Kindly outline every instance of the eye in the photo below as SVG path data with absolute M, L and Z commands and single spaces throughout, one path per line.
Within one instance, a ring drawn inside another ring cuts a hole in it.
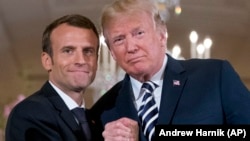
M 71 48 L 64 48 L 62 52 L 68 54 L 72 54 L 73 53 L 73 49 Z
M 121 45 L 124 41 L 125 38 L 122 36 L 118 36 L 120 37 L 116 37 L 114 38 L 112 43 L 115 45 Z
M 139 31 L 137 31 L 135 36 L 142 36 L 145 32 L 141 30 Z
M 114 43 L 122 42 L 121 41 L 123 40 L 120 38 L 116 39 L 115 38 Z
M 94 48 L 85 48 L 83 51 L 84 55 L 88 56 L 92 56 L 95 55 L 96 52 Z

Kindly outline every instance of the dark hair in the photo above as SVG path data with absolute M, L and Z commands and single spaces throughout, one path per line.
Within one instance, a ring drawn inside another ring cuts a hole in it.
M 60 25 L 65 23 L 69 25 L 81 28 L 88 29 L 92 29 L 95 34 L 99 42 L 99 35 L 97 29 L 92 21 L 88 18 L 84 16 L 76 14 L 71 14 L 73 15 L 68 15 L 61 17 L 58 19 L 57 19 L 47 26 L 43 33 L 42 42 L 42 51 L 48 53 L 51 57 L 53 54 L 51 44 L 51 42 L 50 37 L 53 30 Z M 99 43 L 98 42 L 97 52 L 98 54 L 99 44 Z

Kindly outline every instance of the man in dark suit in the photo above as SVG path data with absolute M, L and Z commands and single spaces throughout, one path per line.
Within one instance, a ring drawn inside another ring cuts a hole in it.
M 102 24 L 103 34 L 112 56 L 120 66 L 126 73 L 125 78 L 114 86 L 95 103 L 91 110 L 92 115 L 95 117 L 95 122 L 100 125 L 103 130 L 103 137 L 107 140 L 139 140 L 141 141 L 154 140 L 154 127 L 161 124 L 170 125 L 176 124 L 193 125 L 213 125 L 217 124 L 221 125 L 228 124 L 250 124 L 250 94 L 248 90 L 241 81 L 238 75 L 227 61 L 222 60 L 210 59 L 203 60 L 199 59 L 181 60 L 176 60 L 165 53 L 167 41 L 166 34 L 166 28 L 161 20 L 156 6 L 149 0 L 121 0 L 115 2 L 104 9 L 102 17 Z M 149 97 L 154 98 L 143 98 L 150 93 Z M 144 88 L 146 85 L 151 87 Z M 144 108 L 152 106 L 152 108 Z
M 43 34 L 41 59 L 43 66 L 48 72 L 49 76 L 49 80 L 43 85 L 41 89 L 21 102 L 13 108 L 7 122 L 6 131 L 6 141 L 91 141 L 91 133 L 87 134 L 84 134 L 85 130 L 80 127 L 81 120 L 70 111 L 76 108 L 85 106 L 83 98 L 86 89 L 94 80 L 97 68 L 98 53 L 99 47 L 99 36 L 96 28 L 92 22 L 86 17 L 79 15 L 66 15 L 56 20 L 47 26 Z M 89 127 L 91 131 L 93 126 L 88 117 L 83 120 L 88 121 L 87 127 Z M 84 114 L 84 108 L 83 110 L 82 114 Z

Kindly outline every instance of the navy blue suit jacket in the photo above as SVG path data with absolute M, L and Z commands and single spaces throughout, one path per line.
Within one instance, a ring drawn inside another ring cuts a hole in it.
M 85 139 L 80 127 L 75 120 L 73 115 L 62 99 L 47 81 L 42 88 L 37 92 L 21 102 L 13 109 L 9 117 L 6 128 L 6 141 L 84 141 Z M 92 122 L 89 122 L 91 125 L 94 131 L 94 125 L 92 125 Z M 96 141 L 95 139 L 92 140 Z
M 168 124 L 166 125 L 176 124 L 209 125 L 214 124 L 218 125 L 229 124 L 250 124 L 250 94 L 248 90 L 241 81 L 239 76 L 227 61 L 211 59 L 203 60 L 196 59 L 186 60 L 176 60 L 169 56 L 168 55 L 168 60 L 164 75 L 163 85 L 159 113 L 158 124 Z M 96 123 L 100 124 L 102 130 L 106 123 L 116 120 L 122 117 L 127 117 L 136 120 L 139 124 L 139 119 L 137 115 L 137 111 L 134 105 L 132 96 L 133 94 L 130 79 L 126 73 L 125 78 L 110 89 L 107 93 L 103 95 L 91 109 L 91 113 L 95 119 Z M 146 140 L 140 130 L 140 140 L 142 141 Z M 176 79 L 181 84 L 173 84 Z

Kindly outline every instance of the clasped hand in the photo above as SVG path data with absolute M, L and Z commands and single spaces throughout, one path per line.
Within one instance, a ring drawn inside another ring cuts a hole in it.
M 104 138 L 105 141 L 138 141 L 139 131 L 139 129 L 138 122 L 134 120 L 127 118 L 123 117 L 125 118 L 121 118 L 115 121 L 110 122 L 105 125 L 105 128 L 102 134 Z

